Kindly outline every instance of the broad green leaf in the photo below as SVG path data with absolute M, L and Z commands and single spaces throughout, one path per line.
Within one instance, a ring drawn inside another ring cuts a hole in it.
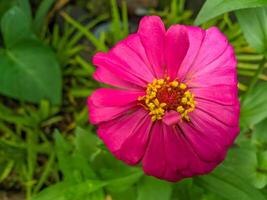
M 27 16 L 20 8 L 15 6 L 8 11 L 7 12 L 3 17 L 1 23 L 1 29 L 4 40 L 5 46 L 6 48 L 10 48 L 16 44 L 17 43 L 25 39 L 31 38 L 35 38 L 32 32 L 31 31 L 31 22 Z M 13 25 L 16 24 L 16 26 Z
M 112 200 L 136 200 L 137 198 L 137 191 L 136 186 L 133 186 L 131 187 L 126 190 L 119 192 L 111 192 L 111 194 L 110 194 L 112 198 Z
M 61 104 L 61 90 L 62 84 L 60 67 L 53 51 L 38 41 L 31 31 L 31 25 L 30 21 L 20 8 L 14 7 L 9 10 L 3 17 L 1 22 L 2 32 L 6 49 L 0 49 L 0 93 L 4 95 L 18 99 L 23 101 L 27 101 L 37 103 L 43 99 L 47 99 L 53 104 Z
M 143 177 L 137 187 L 138 187 L 138 196 L 137 200 L 170 200 L 172 191 L 172 187 L 171 183 L 154 178 L 152 177 L 147 176 Z
M 227 168 L 222 165 L 220 167 L 215 170 L 215 171 L 208 175 L 198 177 L 194 178 L 195 183 L 204 188 L 208 191 L 218 195 L 219 196 L 228 200 L 238 199 L 247 200 L 265 200 L 265 198 L 262 193 L 247 182 L 244 178 L 240 176 L 238 171 L 234 171 Z
M 254 176 L 253 183 L 255 186 L 256 187 L 260 189 L 264 188 L 267 184 L 267 151 L 262 151 L 264 152 L 258 152 L 257 156 L 257 160 L 258 162 L 257 167 L 255 171 Z
M 255 126 L 253 130 L 252 139 L 252 143 L 261 150 L 267 150 L 267 118 L 265 118 L 265 119 L 256 125 Z
M 238 19 L 238 21 L 244 34 L 246 39 L 252 47 L 254 47 L 258 52 L 263 53 L 267 51 L 267 7 L 262 7 L 260 8 L 256 8 L 246 9 L 240 10 L 235 12 Z
M 17 1 L 18 0 L 0 0 L 0 21 L 4 13 L 12 7 Z
M 56 153 L 58 158 L 59 164 L 59 168 L 63 174 L 64 178 L 64 180 L 67 180 L 75 182 L 79 182 L 88 179 L 96 178 L 95 174 L 89 165 L 89 163 L 86 158 L 82 157 L 84 156 L 78 152 L 74 151 L 73 153 L 74 149 L 71 144 L 66 141 L 58 131 L 55 133 L 56 147 Z
M 39 6 L 36 13 L 33 23 L 33 28 L 36 34 L 40 34 L 44 25 L 45 21 L 45 17 L 47 16 L 49 10 L 52 6 L 54 4 L 55 0 L 43 0 Z
M 59 132 L 60 131 L 55 131 L 54 135 L 55 139 L 55 148 L 58 161 L 59 169 L 62 173 L 65 180 L 73 180 L 72 175 L 73 177 L 73 170 L 71 164 L 72 164 L 72 160 L 70 159 L 70 155 L 72 151 L 72 147 L 70 143 L 66 141 L 63 137 Z
M 100 153 L 95 159 L 93 163 L 92 161 L 93 169 L 97 170 L 100 175 L 100 177 L 104 180 L 109 182 L 109 185 L 107 186 L 107 190 L 113 193 L 117 193 L 122 192 L 129 189 L 132 186 L 139 181 L 143 174 L 143 171 L 138 167 L 130 167 L 122 162 L 123 161 L 118 160 L 110 153 L 106 151 L 101 151 L 101 155 Z
M 226 200 L 224 198 L 218 197 L 219 196 L 211 193 L 207 193 L 205 194 L 204 194 L 202 199 L 200 200 Z M 191 199 L 193 200 L 198 199 L 200 198 L 194 198 L 196 199 Z
M 173 188 L 173 192 L 172 197 L 176 197 L 177 199 L 182 200 L 187 199 L 185 200 L 190 200 L 203 199 L 199 197 L 202 197 L 204 192 L 202 188 L 199 187 L 195 184 L 193 184 L 193 180 L 191 179 L 183 179 L 185 180 L 178 181 L 178 182 L 174 184 Z
M 31 23 L 32 21 L 32 15 L 30 2 L 29 1 L 31 0 L 17 0 L 19 8 L 21 9 L 26 16 Z
M 232 11 L 241 9 L 250 8 L 260 7 L 266 5 L 267 5 L 267 0 L 206 0 L 197 17 L 194 24 L 199 25 L 211 19 L 224 13 Z
M 122 176 L 117 176 L 119 177 L 112 179 L 114 180 L 108 180 L 109 184 L 108 183 L 107 189 L 110 191 L 117 192 L 121 192 L 128 189 L 134 184 L 142 177 L 143 173 L 140 169 L 136 168 L 133 168 L 129 174 L 125 174 Z
M 59 163 L 59 167 L 61 172 L 63 173 L 64 181 L 65 182 L 70 182 L 73 184 L 81 184 L 86 181 L 89 180 L 97 180 L 98 178 L 95 172 L 94 172 L 89 164 L 88 159 L 87 159 L 68 142 L 63 138 L 61 134 L 57 131 L 55 134 L 56 146 L 56 151 Z M 99 190 L 89 195 L 83 196 L 82 195 L 81 200 L 92 200 L 96 199 L 99 200 L 104 199 L 104 193 L 102 189 L 99 189 Z
M 229 151 L 226 161 L 224 162 L 224 166 L 234 171 L 238 171 L 238 174 L 242 177 L 248 182 L 255 186 L 255 187 L 260 189 L 264 187 L 267 183 L 267 177 L 266 170 L 267 172 L 266 157 L 266 152 L 256 152 L 255 148 L 249 147 L 251 148 L 235 148 Z
M 88 196 L 94 192 L 98 190 L 103 188 L 106 184 L 106 183 L 99 181 L 88 180 L 78 184 L 71 182 L 67 182 L 67 181 L 55 184 L 45 189 L 41 192 L 32 198 L 32 200 L 85 200 L 86 196 Z
M 266 94 L 267 88 L 267 83 L 262 83 L 258 85 L 254 88 L 253 92 L 249 93 L 244 100 L 244 101 L 241 106 L 240 121 L 241 125 L 250 127 L 258 123 L 267 117 L 267 111 L 266 113 L 267 107 L 267 92 Z
M 43 99 L 48 99 L 51 103 L 56 104 L 60 104 L 61 100 L 61 89 L 62 85 L 61 80 L 61 74 L 59 66 L 55 56 L 51 49 L 43 45 L 37 41 L 30 40 L 18 43 L 11 48 L 0 52 L 0 93 L 7 96 L 15 98 L 20 100 L 32 102 L 37 103 Z
M 98 145 L 100 142 L 100 141 L 96 135 L 91 132 L 93 131 L 89 130 L 86 130 L 79 127 L 78 127 L 75 132 L 76 135 L 75 140 L 75 145 L 77 149 L 77 150 L 83 157 L 88 159 L 88 161 L 93 161 L 94 157 L 100 152 L 100 148 L 99 150 Z

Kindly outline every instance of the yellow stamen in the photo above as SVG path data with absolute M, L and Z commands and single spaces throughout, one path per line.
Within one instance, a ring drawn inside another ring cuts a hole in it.
M 186 84 L 182 83 L 180 85 L 180 89 L 184 90 L 185 89 L 187 88 Z
M 187 89 L 187 85 L 184 83 L 180 83 L 176 80 L 172 81 L 171 82 L 169 76 L 164 79 L 154 79 L 153 82 L 148 84 L 146 91 L 146 95 L 142 96 L 143 97 L 138 97 L 138 101 L 141 101 L 141 105 L 148 111 L 152 121 L 161 120 L 163 117 L 166 111 L 173 110 L 177 111 L 181 115 L 181 119 L 185 119 L 187 121 L 191 121 L 187 113 L 194 111 L 196 103 L 194 99 L 194 95 Z
M 177 81 L 173 81 L 173 83 L 172 81 L 170 85 L 174 87 L 178 87 L 179 83 Z

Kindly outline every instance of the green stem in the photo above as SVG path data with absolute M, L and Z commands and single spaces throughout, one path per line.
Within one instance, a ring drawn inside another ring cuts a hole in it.
M 180 0 L 179 3 L 179 11 L 181 14 L 184 10 L 185 6 L 185 0 Z
M 36 194 L 41 188 L 49 176 L 51 170 L 55 160 L 55 154 L 53 151 L 52 153 L 49 158 L 49 159 L 46 164 L 45 168 L 41 176 L 41 177 L 38 182 L 35 188 L 34 187 L 34 192 L 32 193 Z
M 263 71 L 265 64 L 266 60 L 265 56 L 260 63 L 259 66 L 259 67 L 256 72 L 255 74 L 251 80 L 246 93 L 242 96 L 241 101 L 241 103 L 244 102 L 244 101 L 249 94 L 250 94 L 258 80 L 259 77 Z
M 100 42 L 95 36 L 80 23 L 76 21 L 66 13 L 64 12 L 60 12 L 61 16 L 70 24 L 77 29 L 82 33 L 83 33 L 86 38 L 99 50 L 103 51 L 107 51 L 107 46 L 106 48 L 105 44 L 101 43 Z

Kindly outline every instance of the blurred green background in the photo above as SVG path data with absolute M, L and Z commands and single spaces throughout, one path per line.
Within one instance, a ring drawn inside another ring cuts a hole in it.
M 0 200 L 149 200 L 260 200 L 267 199 L 267 98 L 266 69 L 267 23 L 266 0 L 209 0 L 205 2 L 200 0 L 58 0 L 0 0 L 0 21 L 1 25 L 0 44 Z M 105 51 L 132 32 L 136 31 L 140 18 L 145 15 L 160 15 L 168 28 L 172 24 L 198 25 L 206 29 L 212 26 L 216 26 L 227 35 L 230 42 L 234 47 L 238 61 L 239 94 L 242 104 L 240 125 L 241 132 L 235 144 L 230 150 L 225 162 L 209 175 L 187 179 L 177 183 L 172 183 L 145 176 L 139 166 L 130 167 L 115 159 L 96 136 L 96 127 L 89 124 L 86 98 L 101 85 L 91 78 L 95 68 L 91 62 L 92 56 L 99 51 Z

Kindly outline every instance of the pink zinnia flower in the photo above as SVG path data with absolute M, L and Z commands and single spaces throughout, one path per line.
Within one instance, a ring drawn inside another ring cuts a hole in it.
M 114 88 L 102 88 L 95 91 L 88 99 L 90 122 L 98 125 L 98 134 L 112 153 L 119 159 L 130 165 L 137 165 L 140 161 L 146 174 L 171 181 L 176 181 L 186 177 L 208 173 L 224 160 L 227 150 L 232 144 L 239 132 L 239 105 L 237 84 L 236 61 L 233 48 L 222 33 L 215 26 L 205 31 L 198 27 L 178 25 L 173 25 L 166 31 L 163 23 L 159 17 L 155 16 L 142 18 L 137 33 L 130 35 L 118 44 L 107 53 L 98 53 L 93 57 L 93 62 L 97 67 L 94 77 L 97 81 L 116 87 Z

